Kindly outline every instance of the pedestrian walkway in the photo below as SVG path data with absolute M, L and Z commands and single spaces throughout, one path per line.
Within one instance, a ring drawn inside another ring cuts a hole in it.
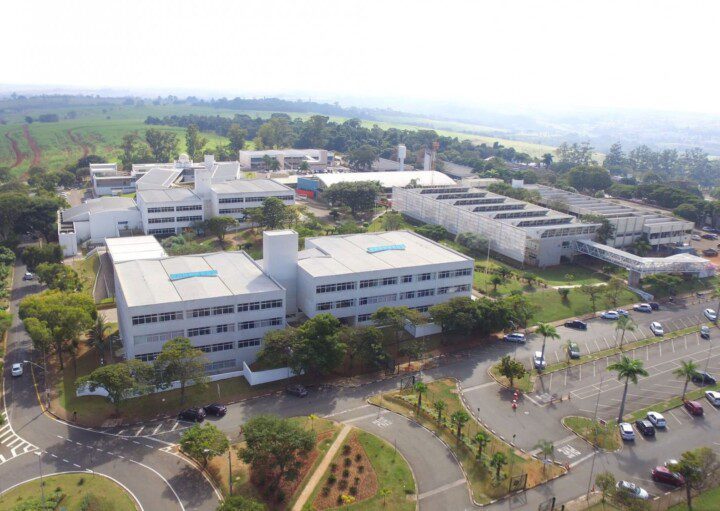
M 0 426 L 0 465 L 16 457 L 29 452 L 35 451 L 37 447 L 24 440 L 15 433 L 5 415 L 3 411 L 0 415 L 3 420 Z
M 292 508 L 293 511 L 301 511 L 325 472 L 329 466 L 332 460 L 352 428 L 350 425 L 344 425 L 337 437 L 325 455 L 322 461 L 318 466 Z

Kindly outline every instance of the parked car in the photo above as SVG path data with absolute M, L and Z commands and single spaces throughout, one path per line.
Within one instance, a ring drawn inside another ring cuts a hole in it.
M 705 339 L 709 339 L 710 337 L 710 330 L 708 326 L 704 325 L 702 325 L 700 331 L 700 336 Z
M 673 472 L 668 468 L 664 466 L 657 466 L 651 471 L 651 475 L 653 480 L 661 483 L 670 485 L 678 487 L 683 486 L 685 483 L 684 477 L 680 474 Z
M 503 339 L 508 342 L 514 342 L 523 344 L 526 342 L 526 338 L 524 334 L 519 332 L 512 332 L 514 333 L 506 334 Z
M 302 385 L 297 384 L 295 385 L 290 385 L 285 389 L 288 394 L 293 395 L 297 397 L 307 397 L 308 393 L 307 389 Z
M 716 232 L 716 229 L 711 226 L 703 226 L 702 229 L 702 231 L 709 232 L 711 233 Z
M 611 320 L 615 320 L 619 319 L 620 314 L 616 311 L 612 310 L 610 311 L 606 311 L 601 314 L 601 318 L 604 319 Z
M 647 419 L 651 422 L 654 427 L 659 428 L 666 428 L 667 425 L 666 420 L 663 415 L 658 412 L 651 411 L 646 414 Z
M 659 310 L 660 308 L 660 304 L 657 302 L 649 302 L 649 304 L 652 310 Z M 671 296 L 671 300 L 672 302 L 672 298 Z
M 627 310 L 620 308 L 619 308 L 615 311 L 621 316 L 629 317 L 629 313 Z
M 635 440 L 635 433 L 630 423 L 623 422 L 619 424 L 619 428 L 622 440 L 629 440 L 627 441 Z
M 13 363 L 11 369 L 11 373 L 13 377 L 18 377 L 23 375 L 23 367 L 21 363 Z
M 226 415 L 227 411 L 227 407 L 225 405 L 214 403 L 203 407 L 207 415 L 212 415 L 218 417 L 222 417 Z
M 196 422 L 203 422 L 207 414 L 203 408 L 190 408 L 179 412 L 178 418 L 182 420 Z
M 633 309 L 634 311 L 646 313 L 651 313 L 653 309 L 652 308 L 650 304 L 646 303 L 642 303 L 634 306 Z
M 631 482 L 622 480 L 617 482 L 616 487 L 620 492 L 625 492 L 634 498 L 645 500 L 649 499 L 649 493 L 645 490 Z
M 712 240 L 717 240 L 718 238 L 719 237 L 715 234 L 714 234 L 706 233 L 708 234 L 704 234 L 701 236 L 703 239 Z
M 588 326 L 586 322 L 579 320 L 569 320 L 571 321 L 566 321 L 564 325 L 565 327 L 570 328 L 581 330 L 587 330 Z
M 700 235 L 696 235 L 696 234 L 691 236 L 691 240 L 696 241 L 701 241 L 701 239 L 702 239 Z
M 708 308 L 703 311 L 704 316 L 709 320 L 713 322 L 717 320 L 717 313 L 714 309 Z
M 691 415 L 698 416 L 702 416 L 704 413 L 703 407 L 699 402 L 687 400 L 683 403 L 685 408 Z
M 636 420 L 635 425 L 639 432 L 644 436 L 655 436 L 655 429 L 652 423 L 648 420 Z
M 704 371 L 699 371 L 692 375 L 691 379 L 695 383 L 703 385 L 715 385 L 717 382 L 716 378 Z
M 568 354 L 571 359 L 579 359 L 581 355 L 580 356 L 580 352 L 578 344 L 574 342 L 569 342 L 567 348 Z
M 672 466 L 676 465 L 680 462 L 676 459 L 669 459 L 664 462 L 663 466 L 668 468 Z
M 709 248 L 702 251 L 702 254 L 707 257 L 713 257 L 718 256 L 718 251 L 714 249 L 710 248 Z
M 714 406 L 720 406 L 720 392 L 716 391 L 706 391 L 705 394 L 706 399 Z
M 25 272 L 22 279 L 24 281 L 31 281 L 35 279 L 35 275 L 33 273 L 29 272 Z
M 653 333 L 654 335 L 659 336 L 663 336 L 664 334 L 664 330 L 660 322 L 652 322 L 650 325 L 650 329 Z
M 546 362 L 541 351 L 536 351 L 534 354 L 533 361 L 534 367 L 539 370 L 543 370 L 546 366 Z

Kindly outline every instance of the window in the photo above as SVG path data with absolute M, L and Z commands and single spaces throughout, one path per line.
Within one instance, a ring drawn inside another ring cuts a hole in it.
M 234 323 L 230 323 L 232 324 L 224 324 L 216 325 L 215 330 L 216 333 L 234 332 L 235 331 L 235 327 Z
M 175 320 L 179 320 L 183 319 L 183 312 L 181 311 L 173 311 L 175 312 L 160 313 L 158 314 L 158 318 L 160 322 L 170 321 Z
M 463 268 L 465 269 L 456 270 L 454 275 L 455 277 L 468 276 L 472 275 L 473 270 L 471 269 L 473 268 Z
M 221 214 L 244 214 L 246 209 L 242 208 L 226 208 L 224 209 L 220 209 L 219 212 Z
M 272 318 L 259 321 L 259 327 L 278 326 L 283 324 L 283 318 L 277 317 L 279 318 Z
M 245 200 L 245 202 L 262 202 L 268 197 L 246 197 Z
M 221 198 L 217 201 L 221 204 L 236 203 L 240 203 L 244 202 L 244 201 L 242 197 L 228 197 L 226 198 Z
M 288 195 L 286 196 L 281 196 L 277 197 L 281 200 L 286 201 L 294 201 L 294 195 Z
M 234 367 L 236 366 L 236 361 L 233 359 L 228 360 L 213 362 L 205 364 L 205 372 L 215 372 Z
M 409 283 L 413 281 L 413 275 L 405 275 L 401 277 L 401 282 L 404 283 Z
M 364 280 L 360 281 L 360 288 L 376 287 L 380 284 L 379 283 L 378 279 L 371 279 L 367 280 Z
M 151 362 L 155 360 L 158 356 L 160 352 L 154 352 L 156 353 L 152 353 L 137 355 L 136 354 L 135 359 L 145 362 Z
M 222 351 L 230 350 L 234 349 L 234 344 L 233 340 L 228 342 L 218 343 L 207 345 L 197 347 L 204 353 L 212 353 Z
M 138 325 L 150 323 L 154 323 L 158 321 L 158 317 L 157 314 L 151 314 L 147 315 L 132 316 L 132 325 Z
M 472 270 L 468 268 L 458 270 L 450 271 L 446 271 L 438 272 L 437 277 L 438 279 L 442 279 L 454 277 L 468 276 L 472 274 Z
M 190 337 L 195 337 L 199 336 L 208 335 L 211 333 L 211 327 L 208 326 L 204 327 L 191 328 L 187 330 L 187 336 Z
M 316 287 L 316 294 L 340 291 L 349 290 L 354 290 L 356 286 L 356 282 L 344 282 L 342 283 L 332 284 L 320 285 Z
M 176 211 L 180 212 L 181 211 L 198 211 L 202 210 L 202 205 L 186 205 L 184 206 L 178 206 L 176 207 Z
M 397 277 L 386 277 L 381 280 L 381 285 L 385 286 L 388 285 L 393 285 L 397 284 L 398 280 Z
M 371 320 L 372 316 L 372 314 L 361 314 L 357 316 L 357 322 L 360 323 L 367 322 Z
M 262 309 L 277 308 L 281 308 L 283 303 L 281 299 L 278 299 L 274 300 L 270 300 L 264 301 L 260 303 L 260 308 Z
M 252 329 L 256 328 L 256 322 L 254 321 L 247 321 L 239 324 L 241 330 Z
M 354 299 L 345 299 L 347 300 L 343 300 L 335 302 L 335 308 L 345 308 L 352 307 L 356 304 Z
M 212 310 L 212 315 L 216 315 L 231 314 L 235 312 L 235 308 L 234 305 L 224 305 L 222 306 L 213 307 Z
M 416 294 L 414 291 L 410 291 L 408 292 L 404 292 L 400 293 L 399 298 L 400 300 L 404 300 L 411 299 L 415 298 Z
M 450 277 L 452 272 L 450 271 L 440 271 L 442 272 L 438 272 L 437 277 L 439 279 L 443 279 L 448 278 Z
M 333 305 L 332 302 L 321 302 L 323 303 L 318 303 L 316 307 L 316 310 L 321 311 L 328 310 L 332 309 Z
M 252 310 L 260 310 L 260 302 L 252 302 L 248 303 L 238 304 L 238 312 L 244 312 Z
M 417 306 L 415 307 L 410 307 L 410 309 L 416 310 L 421 313 L 424 313 L 428 311 L 429 310 L 429 306 Z
M 203 220 L 201 215 L 196 215 L 198 216 L 178 216 L 176 219 L 177 222 L 190 221 L 199 221 Z
M 469 285 L 457 285 L 459 286 L 454 286 L 442 287 L 438 288 L 437 293 L 439 295 L 445 294 L 462 292 L 469 291 Z
M 171 234 L 175 234 L 175 228 L 162 228 L 158 229 L 150 229 L 148 230 L 148 234 L 161 235 Z
M 147 209 L 148 214 L 149 213 L 153 213 L 170 212 L 175 211 L 175 208 L 171 206 L 167 206 L 169 207 L 152 207 Z
M 176 220 L 172 217 L 161 217 L 157 218 L 149 218 L 148 221 L 149 224 L 164 223 L 171 223 L 175 221 Z
M 432 280 L 433 276 L 433 274 L 431 273 L 422 273 L 424 274 L 420 274 L 416 277 L 419 282 Z
M 190 313 L 190 317 L 196 318 L 197 317 L 203 317 L 210 316 L 211 314 L 211 309 L 209 308 L 202 308 L 198 309 L 194 309 L 189 311 Z
M 245 348 L 249 347 L 260 346 L 261 345 L 262 339 L 258 338 L 254 338 L 256 339 L 242 340 L 238 341 L 238 348 Z
M 417 296 L 420 297 L 432 296 L 435 294 L 435 290 L 433 289 L 423 289 L 425 290 L 420 290 L 417 292 Z
M 150 334 L 146 335 L 134 336 L 134 345 L 139 345 L 147 343 L 164 342 L 168 341 L 175 338 L 184 336 L 184 330 L 180 330 L 178 331 L 173 331 L 158 333 Z
M 365 305 L 379 303 L 391 302 L 396 301 L 398 295 L 394 294 L 390 294 L 386 295 L 382 295 L 370 297 L 363 297 L 359 299 L 358 305 Z

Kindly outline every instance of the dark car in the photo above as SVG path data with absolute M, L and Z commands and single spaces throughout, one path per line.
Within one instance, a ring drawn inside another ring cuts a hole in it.
M 202 408 L 190 408 L 179 412 L 178 418 L 182 420 L 196 422 L 202 422 L 206 416 L 206 411 Z
M 695 401 L 685 400 L 684 405 L 685 409 L 692 415 L 697 416 L 702 416 L 704 413 L 703 407 L 699 402 Z
M 570 328 L 582 330 L 587 330 L 588 327 L 586 323 L 580 320 L 569 320 L 571 321 L 566 321 L 564 324 L 565 327 Z
M 226 415 L 227 411 L 227 407 L 225 405 L 214 403 L 203 407 L 207 415 L 212 415 L 218 417 L 222 417 Z
M 571 359 L 579 359 L 581 355 L 580 354 L 580 350 L 578 344 L 574 342 L 569 342 L 567 347 L 568 355 Z
M 658 482 L 678 487 L 683 486 L 685 482 L 684 477 L 680 474 L 673 472 L 668 468 L 664 466 L 656 466 L 651 472 L 652 479 Z
M 660 308 L 660 304 L 657 302 L 649 302 L 649 306 L 650 305 L 652 310 L 659 310 Z
M 638 431 L 644 436 L 655 436 L 655 428 L 649 420 L 636 420 L 635 425 Z
M 290 385 L 285 389 L 287 393 L 293 395 L 297 397 L 307 397 L 308 393 L 307 389 L 302 385 L 296 384 L 298 385 Z
M 717 240 L 718 238 L 719 237 L 715 234 L 704 234 L 700 236 L 704 239 L 711 240 Z
M 710 248 L 709 248 L 702 251 L 702 254 L 707 257 L 713 257 L 718 256 L 718 251 L 714 249 Z
M 691 378 L 694 383 L 705 385 L 715 385 L 717 382 L 715 377 L 704 371 L 694 373 Z

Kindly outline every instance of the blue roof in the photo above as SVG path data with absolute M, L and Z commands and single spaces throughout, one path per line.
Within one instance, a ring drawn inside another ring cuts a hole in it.
M 397 244 L 395 245 L 390 245 L 370 247 L 366 248 L 368 253 L 374 253 L 393 250 L 405 250 L 405 244 Z
M 214 277 L 218 276 L 218 270 L 207 270 L 205 271 L 200 271 L 181 273 L 170 274 L 169 277 L 171 281 L 180 280 L 195 277 Z

